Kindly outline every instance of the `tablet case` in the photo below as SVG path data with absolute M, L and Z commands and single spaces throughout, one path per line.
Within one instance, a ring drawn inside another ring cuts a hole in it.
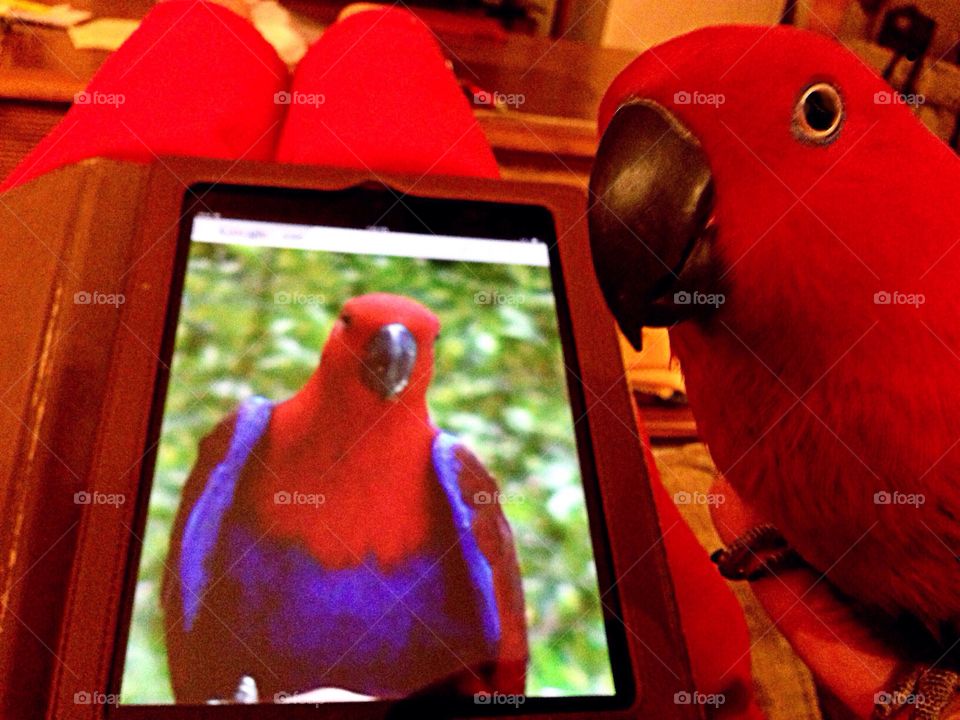
M 331 189 L 384 180 L 357 171 L 191 159 L 164 159 L 148 165 L 95 159 L 62 168 L 0 196 L 2 328 L 0 350 L 0 550 L 0 718 L 104 718 L 105 706 L 77 701 L 77 694 L 108 686 L 117 631 L 127 620 L 119 604 L 125 576 L 133 566 L 127 544 L 145 501 L 136 497 L 150 405 L 142 389 L 153 387 L 181 213 L 201 196 L 202 188 L 224 183 Z M 605 427 L 610 447 L 597 457 L 599 475 L 618 482 L 604 489 L 604 521 L 613 533 L 631 532 L 630 542 L 612 541 L 614 569 L 634 568 L 618 589 L 638 682 L 637 698 L 624 712 L 611 712 L 609 717 L 699 717 L 699 707 L 674 703 L 674 694 L 693 687 L 639 443 L 628 430 L 633 421 L 612 326 L 599 328 L 603 303 L 590 270 L 582 211 L 586 197 L 572 189 L 497 181 L 432 178 L 388 178 L 390 186 L 421 195 L 547 204 L 558 220 L 558 236 L 582 233 L 582 242 L 561 252 L 569 295 L 579 297 L 572 319 L 578 346 L 592 348 L 580 357 L 582 374 L 623 389 L 606 397 L 601 410 L 592 409 L 591 434 Z M 112 491 L 124 494 L 128 503 L 118 517 L 114 508 L 89 502 L 91 492 Z M 611 497 L 628 485 L 636 499 L 625 506 Z M 184 709 L 170 707 L 162 717 L 200 717 Z M 299 717 L 301 710 L 285 705 L 282 717 Z

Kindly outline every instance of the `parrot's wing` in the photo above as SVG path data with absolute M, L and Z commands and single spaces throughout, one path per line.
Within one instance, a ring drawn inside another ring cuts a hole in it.
M 201 444 L 197 462 L 186 484 L 172 538 L 163 597 L 179 596 L 179 609 L 182 613 L 183 629 L 189 633 L 195 621 L 209 580 L 210 562 L 218 541 L 223 520 L 232 504 L 237 484 L 251 450 L 259 440 L 268 425 L 272 409 L 271 402 L 257 396 L 244 401 L 233 419 L 223 422 Z M 232 426 L 228 442 L 224 442 L 225 431 Z M 174 589 L 171 575 L 179 581 Z
M 220 421 L 211 432 L 201 439 L 198 445 L 197 459 L 183 487 L 171 532 L 161 588 L 161 603 L 163 607 L 168 638 L 173 627 L 181 625 L 182 607 L 178 569 L 180 562 L 180 551 L 183 529 L 190 511 L 203 491 L 207 478 L 224 456 L 231 440 L 236 419 L 235 413 Z
M 225 456 L 234 432 L 236 417 L 236 412 L 220 422 L 213 430 L 200 441 L 196 461 L 184 485 L 172 530 L 162 579 L 161 600 L 167 654 L 171 682 L 178 702 L 205 702 L 213 696 L 212 683 L 208 684 L 204 673 L 199 670 L 204 665 L 198 645 L 204 644 L 203 638 L 195 637 L 196 633 L 186 634 L 184 630 L 184 620 L 179 573 L 181 544 L 186 520 L 201 494 L 212 471 Z
M 497 635 L 497 660 L 488 689 L 508 693 L 524 692 L 526 669 L 529 655 L 522 584 L 512 531 L 500 507 L 498 485 L 477 457 L 453 436 L 440 431 L 434 443 L 433 457 L 438 476 L 450 500 L 457 532 L 460 536 L 464 554 L 474 585 L 482 595 L 481 619 L 485 633 Z

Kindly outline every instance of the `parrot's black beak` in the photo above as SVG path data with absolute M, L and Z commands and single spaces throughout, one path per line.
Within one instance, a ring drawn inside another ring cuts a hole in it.
M 386 399 L 393 399 L 407 387 L 417 357 L 417 342 L 407 327 L 400 323 L 391 323 L 381 327 L 367 344 L 364 358 L 363 378 L 367 385 Z
M 712 312 L 717 306 L 717 278 L 711 218 L 713 195 L 712 178 L 706 155 L 697 139 L 671 112 L 651 100 L 632 100 L 618 108 L 601 139 L 590 181 L 589 231 L 594 266 L 603 294 L 622 332 L 636 349 L 640 349 L 642 326 L 670 326 L 680 321 Z

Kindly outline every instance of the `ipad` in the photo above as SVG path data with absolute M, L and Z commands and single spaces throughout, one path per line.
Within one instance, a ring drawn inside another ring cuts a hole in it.
M 593 275 L 584 219 L 585 193 L 573 189 L 478 179 L 385 177 L 334 169 L 167 159 L 152 166 L 98 162 L 63 173 L 92 198 L 89 240 L 74 253 L 91 258 L 59 293 L 77 297 L 62 316 L 102 358 L 76 389 L 102 399 L 83 423 L 87 473 L 74 503 L 48 517 L 45 534 L 81 527 L 64 602 L 54 670 L 48 715 L 53 718 L 339 718 L 516 716 L 546 718 L 688 717 L 694 711 L 674 698 L 692 688 L 658 524 L 614 331 Z M 66 408 L 78 375 L 55 360 L 45 370 Z
M 618 696 L 596 556 L 591 530 L 577 443 L 584 405 L 563 349 L 570 332 L 558 307 L 563 301 L 551 258 L 556 241 L 550 216 L 533 208 L 398 197 L 384 190 L 359 189 L 320 197 L 264 196 L 238 190 L 234 209 L 216 213 L 200 208 L 189 220 L 179 306 L 170 325 L 172 344 L 119 700 L 120 704 L 361 701 L 419 696 L 518 709 L 531 699 L 561 708 L 572 697 L 600 708 Z M 227 458 L 244 429 L 233 417 L 254 398 L 303 413 L 289 425 L 271 419 L 245 459 Z M 469 466 L 447 479 L 439 454 L 440 437 L 461 448 L 488 478 L 468 478 Z M 410 338 L 415 370 L 375 349 L 386 331 Z M 379 364 L 394 364 L 380 381 L 408 385 L 392 396 L 361 380 Z M 227 445 L 199 449 L 225 421 L 233 424 Z M 426 319 L 436 330 L 406 329 Z M 224 469 L 232 462 L 235 477 L 223 484 Z M 210 511 L 214 499 L 227 505 Z

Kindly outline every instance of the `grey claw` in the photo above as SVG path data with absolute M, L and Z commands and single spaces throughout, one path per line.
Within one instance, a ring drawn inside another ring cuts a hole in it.
M 711 560 L 717 565 L 722 576 L 730 580 L 754 580 L 769 574 L 775 574 L 777 570 L 795 563 L 797 556 L 777 529 L 771 524 L 763 524 L 754 527 L 736 539 L 728 548 L 715 551 L 711 556 Z

